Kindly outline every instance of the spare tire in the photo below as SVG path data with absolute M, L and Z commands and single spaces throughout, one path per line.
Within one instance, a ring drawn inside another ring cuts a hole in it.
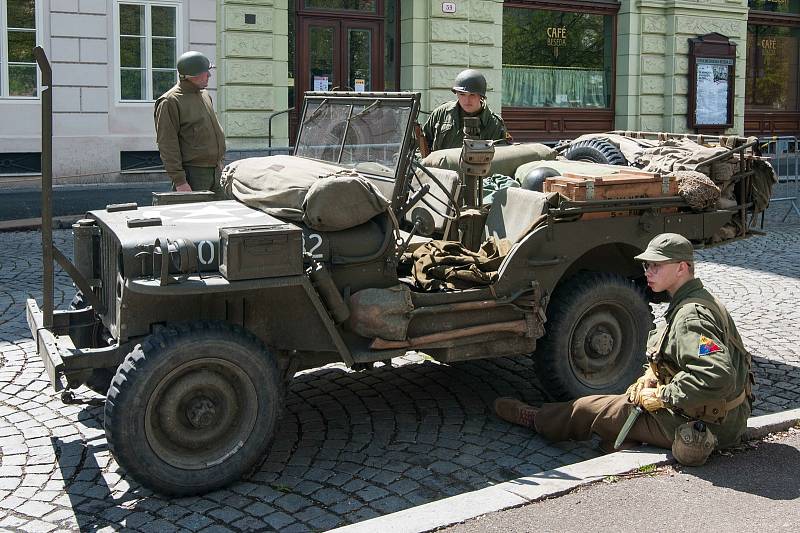
M 591 162 L 595 163 L 617 165 L 627 165 L 628 163 L 625 157 L 619 148 L 607 141 L 600 139 L 588 139 L 572 143 L 563 155 L 569 160 Z

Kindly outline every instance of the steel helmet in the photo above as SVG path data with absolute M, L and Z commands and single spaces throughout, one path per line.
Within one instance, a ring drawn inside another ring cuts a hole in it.
M 466 93 L 474 93 L 479 95 L 484 98 L 486 97 L 486 93 L 487 83 L 485 78 L 479 71 L 472 69 L 467 69 L 462 71 L 456 76 L 454 85 L 451 90 L 455 93 L 461 92 Z
M 177 69 L 179 74 L 183 76 L 196 76 L 209 71 L 213 66 L 207 56 L 200 52 L 196 51 L 190 51 L 181 55 L 177 61 Z

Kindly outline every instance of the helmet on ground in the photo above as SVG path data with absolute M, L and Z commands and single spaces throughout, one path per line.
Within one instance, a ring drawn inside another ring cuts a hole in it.
M 467 69 L 462 71 L 456 76 L 454 85 L 451 90 L 455 93 L 461 92 L 464 93 L 474 93 L 486 98 L 486 93 L 487 83 L 485 78 L 479 71 L 472 69 Z
M 190 51 L 181 55 L 177 61 L 177 69 L 179 74 L 183 76 L 196 76 L 209 71 L 213 66 L 207 56 L 200 52 L 196 51 Z
M 700 466 L 704 464 L 709 456 L 716 447 L 718 443 L 718 439 L 706 426 L 702 421 L 690 421 L 679 426 L 676 430 L 672 446 L 672 453 L 676 460 L 682 464 L 688 466 Z

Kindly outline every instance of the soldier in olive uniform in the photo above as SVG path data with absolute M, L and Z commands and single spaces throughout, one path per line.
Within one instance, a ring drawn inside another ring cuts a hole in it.
M 177 62 L 179 82 L 155 101 L 154 116 L 158 148 L 167 173 L 172 180 L 174 190 L 182 192 L 208 190 L 219 192 L 219 181 L 225 149 L 225 137 L 214 110 L 211 99 L 206 90 L 212 66 L 209 59 L 200 52 L 191 51 L 181 55 Z
M 594 433 L 600 436 L 602 450 L 609 451 L 632 410 L 639 405 L 643 413 L 635 422 L 627 437 L 626 444 L 645 443 L 672 449 L 675 456 L 676 431 L 699 426 L 686 423 L 701 420 L 721 449 L 738 444 L 745 431 L 751 408 L 751 359 L 728 312 L 703 286 L 702 282 L 694 277 L 693 247 L 687 239 L 675 233 L 665 233 L 655 237 L 636 259 L 643 262 L 648 284 L 654 292 L 667 291 L 671 298 L 664 324 L 651 331 L 647 343 L 648 364 L 644 375 L 631 385 L 625 394 L 589 396 L 568 402 L 545 404 L 538 409 L 513 398 L 498 398 L 495 403 L 496 414 L 505 420 L 530 427 L 550 440 L 589 440 Z
M 461 148 L 463 144 L 463 116 L 479 117 L 480 129 L 479 138 L 487 140 L 510 140 L 510 137 L 501 118 L 490 110 L 485 100 L 487 83 L 485 77 L 478 71 L 468 68 L 457 75 L 452 91 L 457 95 L 457 100 L 445 103 L 436 108 L 430 115 L 422 128 L 422 132 L 429 151 L 433 151 L 451 148 Z

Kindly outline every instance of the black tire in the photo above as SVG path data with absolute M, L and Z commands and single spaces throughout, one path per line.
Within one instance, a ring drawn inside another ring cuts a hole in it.
M 641 374 L 648 332 L 652 326 L 652 314 L 643 291 L 626 278 L 614 274 L 581 272 L 560 285 L 551 297 L 547 310 L 546 335 L 539 341 L 534 359 L 543 386 L 555 400 L 568 400 L 587 395 L 620 393 Z
M 595 163 L 617 165 L 627 165 L 628 163 L 621 150 L 609 142 L 601 139 L 590 139 L 572 143 L 563 155 L 569 160 L 591 162 Z
M 263 456 L 274 434 L 284 397 L 282 380 L 275 361 L 258 339 L 240 328 L 219 322 L 194 322 L 165 328 L 151 335 L 129 353 L 115 375 L 108 393 L 105 409 L 105 429 L 110 449 L 120 465 L 136 480 L 155 491 L 167 495 L 185 496 L 208 492 L 234 482 L 252 470 Z

